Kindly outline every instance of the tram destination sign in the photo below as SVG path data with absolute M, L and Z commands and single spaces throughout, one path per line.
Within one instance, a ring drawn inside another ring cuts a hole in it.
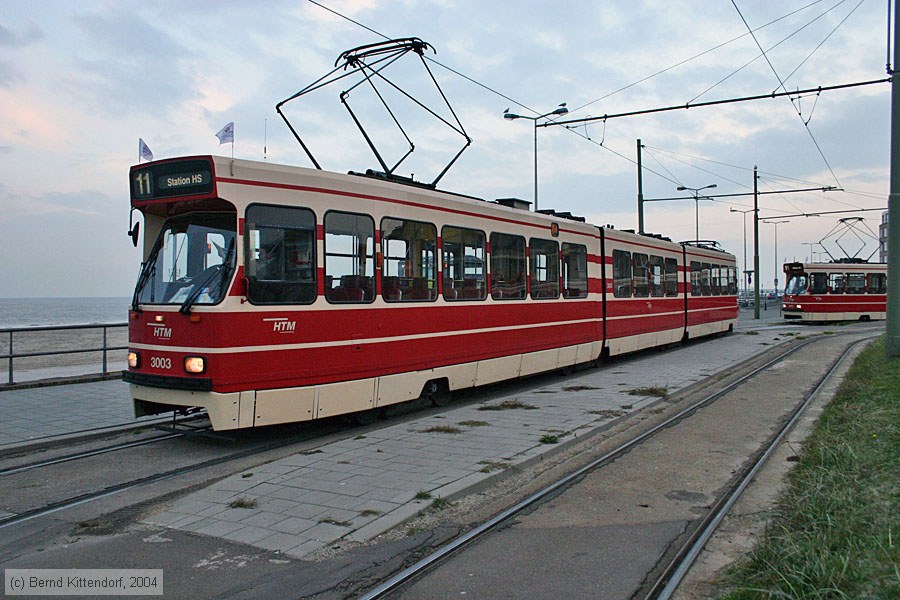
M 131 171 L 131 182 L 132 198 L 136 201 L 143 201 L 160 198 L 167 198 L 191 195 L 204 195 L 213 193 L 214 187 L 211 162 L 207 160 L 185 160 L 165 163 L 143 167 L 134 167 Z

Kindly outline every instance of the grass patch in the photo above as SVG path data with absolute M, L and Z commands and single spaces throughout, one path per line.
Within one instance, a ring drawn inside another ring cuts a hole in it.
M 725 584 L 728 600 L 759 598 L 900 598 L 900 553 L 896 540 L 900 525 L 898 472 L 900 463 L 900 359 L 886 359 L 883 337 L 858 357 L 831 403 L 820 417 L 789 479 L 789 486 L 779 499 L 772 522 L 754 551 L 732 570 Z
M 628 395 L 645 396 L 652 396 L 665 399 L 668 395 L 667 387 L 657 387 L 644 387 L 632 389 L 627 391 Z
M 614 418 L 628 414 L 622 410 L 594 410 L 589 412 L 589 414 L 597 415 L 603 418 Z
M 536 410 L 538 407 L 516 400 L 505 400 L 499 404 L 491 405 L 487 404 L 479 407 L 478 410 L 485 411 L 494 411 L 518 409 L 531 410 Z
M 249 478 L 253 476 L 253 473 L 251 472 L 249 473 L 245 473 L 240 476 L 243 478 Z
M 490 426 L 490 423 L 482 421 L 466 420 L 468 421 L 463 421 L 458 423 L 459 425 L 469 427 L 479 427 Z
M 414 497 L 414 499 L 419 500 L 427 500 L 432 498 L 432 494 L 429 491 L 419 490 Z
M 383 513 L 380 511 L 372 509 L 365 509 L 358 514 L 363 517 L 377 516 Z
M 571 392 L 572 391 L 583 391 L 601 389 L 596 387 L 584 385 L 574 385 L 568 386 L 562 388 L 563 391 Z
M 353 524 L 349 521 L 341 521 L 330 517 L 328 518 L 324 518 L 317 521 L 320 523 L 325 523 L 343 527 L 349 527 Z
M 441 510 L 446 508 L 452 505 L 452 503 L 448 498 L 438 497 L 433 500 L 429 508 L 436 510 Z
M 743 334 L 747 335 L 759 335 L 759 332 L 755 331 L 748 331 Z
M 359 440 L 366 439 L 367 436 L 363 435 L 358 435 L 353 438 L 355 440 Z
M 238 509 L 254 509 L 258 507 L 258 501 L 255 499 L 250 499 L 241 497 L 233 500 L 228 504 L 229 508 Z
M 510 467 L 510 463 L 501 461 L 481 461 L 477 464 L 485 465 L 480 469 L 480 472 L 485 473 L 491 473 L 491 472 L 504 470 Z
M 426 433 L 440 433 L 459 434 L 463 433 L 463 430 L 457 427 L 451 426 L 442 425 L 440 426 L 434 426 L 420 431 Z
M 545 444 L 555 444 L 559 442 L 559 437 L 555 435 L 549 434 L 545 434 L 539 439 L 540 443 Z

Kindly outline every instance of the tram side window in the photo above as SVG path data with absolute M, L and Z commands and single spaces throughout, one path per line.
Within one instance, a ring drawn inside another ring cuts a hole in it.
M 631 287 L 632 281 L 632 258 L 630 252 L 617 250 L 613 250 L 613 275 L 614 297 L 621 298 L 630 298 L 632 295 Z
M 486 244 L 486 236 L 482 231 L 446 226 L 442 229 L 443 269 L 443 295 L 446 300 L 482 300 L 486 298 L 485 250 Z
M 562 243 L 562 268 L 563 294 L 564 298 L 587 298 L 587 249 L 585 245 Z
M 324 242 L 325 254 L 325 296 L 328 301 L 337 303 L 352 302 L 370 302 L 374 300 L 375 293 L 374 278 L 374 220 L 367 215 L 330 211 L 324 217 L 325 238 Z
M 654 297 L 660 297 L 664 296 L 663 280 L 664 272 L 664 264 L 663 257 L 652 255 L 649 258 L 649 285 L 650 295 Z
M 491 256 L 490 260 L 491 278 L 491 294 L 493 299 L 524 299 L 526 295 L 526 283 L 525 279 L 526 265 L 525 237 L 499 233 L 492 233 L 490 237 Z
M 711 265 L 708 263 L 701 263 L 701 277 L 700 282 L 701 288 L 701 292 L 703 296 L 707 296 L 711 295 L 711 285 L 710 281 L 711 271 Z
M 866 293 L 866 277 L 864 273 L 847 273 L 847 294 L 862 294 Z
M 634 297 L 649 297 L 648 270 L 649 263 L 648 255 L 641 253 L 633 253 L 633 291 Z
M 711 295 L 721 295 L 720 278 L 720 266 L 711 263 L 710 268 L 710 291 Z
M 691 296 L 698 296 L 702 295 L 701 284 L 701 264 L 697 261 L 693 261 L 690 263 L 691 277 Z
M 310 304 L 316 299 L 316 226 L 314 213 L 309 209 L 258 205 L 250 205 L 246 213 L 245 235 L 247 291 L 249 301 L 258 304 Z
M 826 273 L 818 272 L 810 274 L 811 284 L 809 288 L 809 293 L 814 294 L 826 294 L 828 291 L 828 276 Z
M 530 243 L 530 276 L 531 298 L 536 299 L 556 299 L 559 295 L 559 248 L 556 241 L 531 238 Z
M 673 258 L 666 258 L 664 262 L 665 273 L 664 288 L 665 296 L 669 297 L 678 296 L 678 277 L 677 260 Z
M 738 280 L 737 271 L 736 267 L 729 267 L 728 295 L 737 295 L 738 291 Z
M 841 294 L 845 293 L 845 277 L 843 273 L 829 273 L 828 276 L 829 277 L 828 284 L 829 293 L 836 294 Z
M 382 295 L 386 301 L 429 301 L 437 299 L 436 260 L 436 227 L 430 223 L 390 218 L 384 218 L 381 223 L 382 233 L 382 251 L 384 262 L 382 276 Z
M 872 273 L 868 275 L 869 280 L 868 283 L 868 294 L 886 294 L 886 275 L 883 273 Z

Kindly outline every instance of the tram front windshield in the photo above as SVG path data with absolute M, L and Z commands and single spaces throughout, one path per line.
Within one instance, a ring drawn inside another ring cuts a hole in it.
M 181 312 L 188 312 L 193 304 L 216 304 L 224 298 L 233 272 L 236 259 L 235 242 L 235 216 L 230 213 L 198 213 L 174 218 L 166 222 L 142 268 L 133 299 L 133 309 L 140 304 L 181 305 Z
M 791 275 L 787 282 L 785 290 L 785 295 L 792 295 L 804 293 L 806 292 L 808 285 L 808 278 L 806 274 L 799 274 L 797 275 Z

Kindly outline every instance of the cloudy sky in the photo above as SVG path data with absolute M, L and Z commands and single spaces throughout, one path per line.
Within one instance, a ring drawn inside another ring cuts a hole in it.
M 533 122 L 503 120 L 504 109 L 534 117 L 566 101 L 571 119 L 884 78 L 887 53 L 887 2 L 883 0 L 621 0 L 595 1 L 375 0 L 269 1 L 209 0 L 0 0 L 0 297 L 130 296 L 141 258 L 126 236 L 129 215 L 128 168 L 138 160 L 138 137 L 145 139 L 157 159 L 187 154 L 232 153 L 213 136 L 226 122 L 235 121 L 234 157 L 305 166 L 311 164 L 276 113 L 275 105 L 328 72 L 342 51 L 388 38 L 419 37 L 436 49 L 427 62 L 474 143 L 441 181 L 439 187 L 487 199 L 533 196 Z M 889 173 L 889 85 L 882 83 L 790 99 L 780 98 L 601 121 L 568 129 L 558 126 L 539 129 L 539 207 L 571 211 L 595 223 L 636 228 L 636 139 L 642 139 L 645 198 L 683 196 L 675 188 L 715 185 L 714 195 L 750 193 L 754 164 L 759 166 L 761 192 L 835 185 L 844 192 L 761 195 L 761 217 L 779 221 L 791 214 L 887 207 Z M 878 230 L 880 210 L 790 219 L 777 226 L 778 260 L 774 254 L 776 225 L 760 224 L 761 282 L 771 288 L 777 261 L 807 258 L 823 242 L 834 255 L 846 251 L 867 258 L 878 246 L 865 236 Z M 342 172 L 378 166 L 338 99 L 340 84 L 289 103 L 285 109 L 325 169 Z M 429 182 L 462 145 L 462 138 L 399 99 L 398 109 L 417 149 L 398 171 Z M 752 197 L 726 197 L 699 201 L 700 239 L 715 239 L 742 260 L 744 250 L 743 215 L 729 211 L 752 207 Z M 695 204 L 682 200 L 646 204 L 645 229 L 679 240 L 695 238 Z M 359 89 L 349 100 L 389 156 L 404 150 L 388 116 Z M 409 57 L 391 67 L 390 78 L 438 109 L 422 63 Z M 842 217 L 865 217 L 855 233 L 830 235 Z M 747 218 L 747 250 L 752 263 L 752 229 Z

